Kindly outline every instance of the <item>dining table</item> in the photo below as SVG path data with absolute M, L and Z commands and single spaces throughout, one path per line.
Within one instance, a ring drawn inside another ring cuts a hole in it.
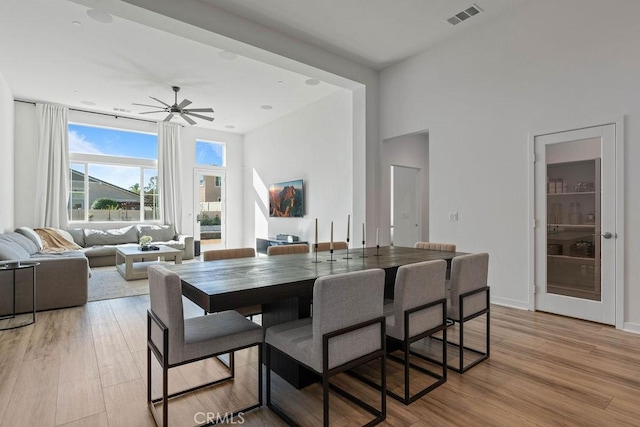
M 400 266 L 429 260 L 446 260 L 449 266 L 454 257 L 465 253 L 392 246 L 387 246 L 323 252 L 210 261 L 166 266 L 180 276 L 183 295 L 208 313 L 237 309 L 258 304 L 262 305 L 262 325 L 265 329 L 274 325 L 311 316 L 313 285 L 317 278 L 330 275 L 379 268 L 385 270 L 385 298 L 392 298 L 396 272 Z M 318 375 L 283 356 L 273 355 L 272 370 L 297 388 L 302 388 L 318 380 Z

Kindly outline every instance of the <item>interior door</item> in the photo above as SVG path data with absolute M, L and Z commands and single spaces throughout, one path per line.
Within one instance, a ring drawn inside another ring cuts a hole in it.
M 413 247 L 415 243 L 421 239 L 420 213 L 419 211 L 421 204 L 418 182 L 419 169 L 401 166 L 391 166 L 391 224 L 393 232 L 392 237 L 393 246 Z
M 196 223 L 194 228 L 195 232 L 195 239 L 200 241 L 201 251 L 218 248 L 224 248 L 226 239 L 226 229 L 225 196 L 226 192 L 225 181 L 225 174 L 222 172 L 200 171 L 196 170 L 194 179 L 195 183 L 195 190 L 194 199 L 196 203 L 194 208 L 196 213 L 194 216 Z
M 616 278 L 616 217 L 615 124 L 539 136 L 534 138 L 535 162 L 535 215 L 536 219 L 535 242 L 535 309 L 607 324 L 615 324 Z

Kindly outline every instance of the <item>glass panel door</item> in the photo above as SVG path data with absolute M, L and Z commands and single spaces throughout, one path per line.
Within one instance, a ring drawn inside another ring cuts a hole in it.
M 225 224 L 224 199 L 224 174 L 211 172 L 196 172 L 196 191 L 197 209 L 196 240 L 200 240 L 201 252 L 210 249 L 224 247 L 225 235 L 224 222 Z
M 600 250 L 599 226 L 600 220 L 600 159 L 571 162 L 550 163 L 555 159 L 554 152 L 563 148 L 558 144 L 547 147 L 547 293 L 563 295 L 597 301 L 601 301 Z

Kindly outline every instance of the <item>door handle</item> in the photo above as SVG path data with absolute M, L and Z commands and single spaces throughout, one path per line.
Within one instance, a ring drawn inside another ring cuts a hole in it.
M 606 239 L 610 239 L 615 236 L 613 234 L 609 232 L 605 232 L 604 234 L 592 234 L 595 236 L 600 236 Z M 617 237 L 616 235 L 615 237 Z

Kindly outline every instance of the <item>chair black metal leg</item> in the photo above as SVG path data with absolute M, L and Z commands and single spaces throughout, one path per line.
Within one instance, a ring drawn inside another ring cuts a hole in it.
M 263 405 L 263 383 L 262 372 L 263 350 L 263 345 L 265 344 L 259 344 L 258 347 L 258 394 L 259 406 L 262 407 Z
M 166 359 L 163 364 L 163 426 L 166 427 L 168 426 L 168 369 Z
M 464 372 L 464 321 L 460 321 L 462 322 L 459 322 L 459 346 L 460 344 L 459 351 L 459 371 L 460 373 Z
M 264 343 L 265 358 L 266 378 L 266 398 L 267 406 L 271 408 L 271 345 Z
M 323 427 L 329 427 L 329 379 L 326 373 L 323 373 L 322 379 L 323 387 Z

